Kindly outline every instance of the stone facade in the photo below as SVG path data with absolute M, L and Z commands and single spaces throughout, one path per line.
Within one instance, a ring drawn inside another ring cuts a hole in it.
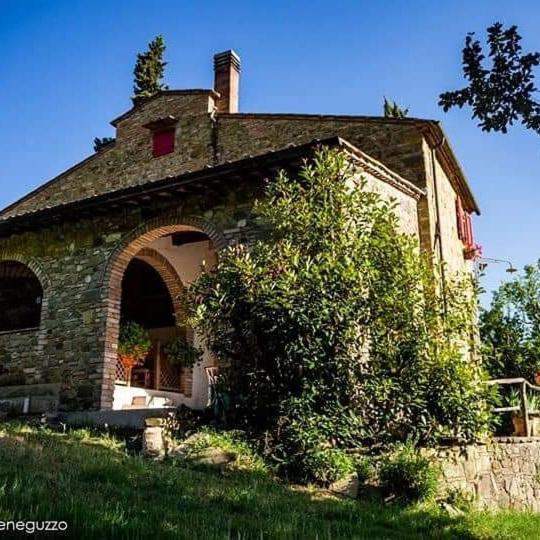
M 396 200 L 402 230 L 417 237 L 423 250 L 434 252 L 437 240 L 443 244 L 441 256 L 453 270 L 467 268 L 462 244 L 455 232 L 455 198 L 460 195 L 469 213 L 477 209 L 448 145 L 434 139 L 443 132 L 432 121 L 355 117 L 216 113 L 218 95 L 212 90 L 165 91 L 114 120 L 116 141 L 0 213 L 0 261 L 20 261 L 34 271 L 43 288 L 40 328 L 0 334 L 0 371 L 22 371 L 28 384 L 62 383 L 61 401 L 64 408 L 79 408 L 90 403 L 97 408 L 110 408 L 113 400 L 114 366 L 116 361 L 122 275 L 130 260 L 161 236 L 186 228 L 204 232 L 217 250 L 236 242 L 251 243 L 258 233 L 251 211 L 254 200 L 261 195 L 264 179 L 259 171 L 257 179 L 249 164 L 261 163 L 292 146 L 336 136 L 348 141 L 339 143 L 359 165 L 369 188 Z M 152 132 L 147 126 L 165 118 L 176 123 L 174 152 L 155 158 L 152 152 Z M 151 188 L 190 180 L 194 172 L 205 178 L 197 186 L 157 192 Z M 99 200 L 90 211 L 80 212 L 81 204 Z M 191 385 L 190 374 L 186 374 L 184 385 Z M 132 190 L 117 201 L 113 196 Z M 276 173 L 268 168 L 266 176 Z
M 119 279 L 111 287 L 111 270 L 133 240 L 162 226 L 193 225 L 207 234 L 219 248 L 235 241 L 248 239 L 253 224 L 248 221 L 253 200 L 252 186 L 245 186 L 221 198 L 213 196 L 211 205 L 197 198 L 186 199 L 179 205 L 177 201 L 166 203 L 157 201 L 144 210 L 139 208 L 73 223 L 65 223 L 42 230 L 12 236 L 0 242 L 0 260 L 17 260 L 34 267 L 37 260 L 48 280 L 45 286 L 40 329 L 0 334 L 0 366 L 9 371 L 23 369 L 28 384 L 47 382 L 65 382 L 63 401 L 69 408 L 78 408 L 77 402 L 91 391 L 97 406 L 109 407 L 112 399 L 113 372 L 104 365 L 104 349 L 116 358 L 116 343 L 106 343 L 111 308 L 119 309 L 119 290 L 111 290 L 120 287 Z M 146 218 L 145 213 L 157 216 Z
M 456 446 L 437 449 L 435 457 L 442 470 L 442 491 L 458 490 L 472 498 L 479 507 L 486 509 L 512 509 L 540 511 L 540 439 L 514 438 L 503 438 L 489 444 L 480 444 L 461 447 Z

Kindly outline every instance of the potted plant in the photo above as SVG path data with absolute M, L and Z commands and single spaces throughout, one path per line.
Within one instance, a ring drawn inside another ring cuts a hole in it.
M 121 327 L 118 348 L 118 356 L 120 361 L 126 370 L 126 375 L 128 387 L 131 383 L 131 372 L 134 367 L 141 364 L 147 357 L 151 347 L 151 342 L 147 331 L 140 325 L 134 322 L 128 322 Z
M 531 424 L 531 436 L 535 437 L 540 436 L 540 395 L 536 393 L 529 395 L 528 400 L 529 416 Z
M 178 337 L 165 346 L 164 350 L 168 358 L 171 365 L 177 365 L 183 367 L 191 367 L 196 363 L 200 361 L 202 356 L 202 351 L 194 346 L 184 337 Z
M 529 413 L 529 418 L 531 426 L 531 436 L 540 436 L 540 396 L 536 394 L 532 394 L 527 397 L 527 406 Z M 512 412 L 513 434 L 515 436 L 527 436 L 525 422 L 521 410 Z M 508 398 L 508 405 L 512 407 L 521 407 L 521 399 L 519 391 L 513 388 Z

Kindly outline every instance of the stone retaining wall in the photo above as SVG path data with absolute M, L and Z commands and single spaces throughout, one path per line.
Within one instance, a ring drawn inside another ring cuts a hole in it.
M 507 437 L 485 444 L 469 445 L 465 447 L 452 446 L 438 448 L 435 458 L 442 468 L 442 489 L 447 490 L 456 489 L 473 496 L 480 507 L 487 509 L 502 509 L 507 508 L 540 511 L 540 438 Z

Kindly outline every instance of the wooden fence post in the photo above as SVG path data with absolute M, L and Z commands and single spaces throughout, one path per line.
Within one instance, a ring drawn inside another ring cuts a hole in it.
M 530 437 L 531 430 L 530 429 L 530 423 L 529 419 L 528 408 L 526 388 L 526 383 L 524 380 L 521 384 L 520 388 L 521 406 L 524 422 L 526 434 L 527 437 Z

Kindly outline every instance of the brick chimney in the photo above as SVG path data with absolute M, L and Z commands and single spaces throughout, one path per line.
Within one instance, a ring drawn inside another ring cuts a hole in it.
M 240 65 L 240 57 L 232 50 L 228 50 L 214 55 L 214 88 L 221 96 L 216 103 L 218 112 L 229 113 L 234 113 L 238 112 L 239 93 Z

